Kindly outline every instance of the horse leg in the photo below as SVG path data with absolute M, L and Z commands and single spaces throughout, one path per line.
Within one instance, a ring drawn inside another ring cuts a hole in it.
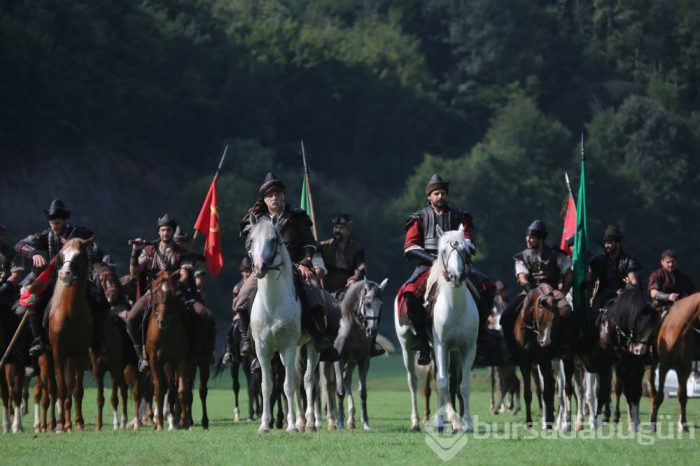
M 151 358 L 151 367 L 153 386 L 153 393 L 155 404 L 155 419 L 156 431 L 163 431 L 163 420 L 164 398 L 166 385 L 165 380 L 165 375 L 162 367 L 155 364 L 155 358 Z
M 336 391 L 338 403 L 337 407 L 338 413 L 338 419 L 337 423 L 339 429 L 345 429 L 346 425 L 345 414 L 345 399 L 346 393 L 344 371 L 345 365 L 341 360 L 334 363 L 336 375 Z
M 0 397 L 2 400 L 2 409 L 3 413 L 2 418 L 2 429 L 3 433 L 8 433 L 10 428 L 10 417 L 9 410 L 10 406 L 9 385 L 9 378 L 10 366 L 8 363 L 4 368 L 4 370 L 0 372 Z
M 603 422 L 609 422 L 610 418 L 609 408 L 611 384 L 611 369 L 607 362 L 601 361 L 599 370 L 598 401 L 598 410 L 597 414 L 602 414 Z M 606 414 L 606 405 L 608 410 Z
M 209 425 L 209 420 L 207 410 L 208 381 L 209 377 L 209 367 L 206 361 L 199 365 L 199 370 L 200 374 L 199 379 L 200 383 L 199 392 L 200 399 L 202 407 L 202 417 L 201 422 L 203 429 L 208 429 Z
M 350 430 L 355 428 L 355 415 L 356 411 L 352 391 L 352 379 L 355 366 L 355 361 L 347 361 L 343 376 L 343 381 L 344 391 L 347 397 L 348 402 L 347 417 L 347 426 Z
M 542 382 L 542 397 L 544 416 L 543 429 L 552 429 L 554 426 L 554 379 L 553 377 L 551 361 L 545 360 L 538 364 L 540 377 Z
M 78 430 L 83 431 L 85 426 L 82 408 L 82 404 L 84 395 L 84 388 L 83 384 L 84 376 L 84 364 L 78 364 L 76 367 L 76 360 L 73 358 L 73 365 L 72 369 L 74 373 L 74 377 L 75 383 L 73 388 L 73 392 L 75 400 L 76 420 L 76 426 Z
M 664 400 L 665 395 L 664 391 L 666 375 L 669 369 L 666 359 L 667 358 L 659 356 L 659 373 L 658 388 L 652 401 L 652 409 L 650 417 L 650 421 L 653 427 L 656 428 L 658 414 L 660 407 Z M 654 374 L 653 368 L 651 373 Z
M 319 356 L 313 344 L 306 345 L 307 365 L 304 377 L 304 385 L 306 393 L 306 399 L 307 403 L 305 415 L 306 421 L 304 428 L 305 428 L 306 432 L 312 432 L 316 430 L 314 413 L 315 399 L 314 395 L 316 383 L 316 370 L 319 360 Z
M 460 364 L 461 370 L 460 395 L 463 401 L 463 414 L 458 426 L 453 421 L 453 430 L 455 426 L 460 430 L 462 429 L 467 432 L 474 432 L 470 409 L 470 393 L 471 391 L 470 382 L 472 368 L 476 354 L 476 343 L 472 347 L 467 349 L 467 351 L 460 354 L 461 358 Z
M 34 432 L 37 433 L 41 432 L 41 404 L 43 392 L 40 381 L 40 377 L 38 374 L 37 376 L 33 392 L 34 402 Z
M 321 370 L 320 389 L 323 396 L 325 397 L 326 401 L 327 410 L 326 410 L 328 422 L 328 431 L 336 429 L 337 425 L 336 391 L 334 385 L 334 367 L 336 363 L 321 362 L 320 365 Z
M 576 399 L 577 409 L 575 428 L 576 432 L 582 430 L 585 417 L 585 391 L 586 389 L 581 366 L 575 365 L 574 368 L 574 372 L 572 378 L 574 393 Z
M 367 377 L 370 366 L 370 359 L 368 355 L 366 359 L 358 361 L 358 377 L 359 381 L 358 390 L 361 402 L 361 418 L 364 430 L 369 432 L 370 428 L 367 407 Z
M 29 387 L 31 383 L 31 376 L 29 377 L 25 377 L 24 380 L 22 390 L 22 415 L 26 415 L 29 414 Z
M 598 412 L 598 404 L 597 391 L 598 393 L 600 383 L 598 374 L 589 372 L 584 369 L 585 393 L 586 404 L 589 415 L 589 428 L 592 430 L 596 430 L 599 423 Z
M 615 380 L 613 384 L 614 394 L 615 392 L 615 404 L 613 412 L 613 422 L 618 423 L 621 417 L 620 402 L 624 386 L 622 379 L 616 370 Z
M 571 431 L 572 412 L 572 408 L 571 404 L 574 393 L 573 381 L 575 368 L 573 358 L 561 359 L 561 364 L 563 371 L 559 374 L 563 376 L 562 384 L 563 386 L 563 398 L 564 404 L 563 417 L 559 426 L 562 431 L 567 432 Z
M 271 405 L 272 381 L 272 370 L 271 355 L 262 345 L 258 345 L 257 349 L 258 358 L 261 368 L 262 379 L 261 384 L 263 406 L 263 410 L 261 418 L 261 423 L 257 433 L 265 433 L 269 432 L 270 424 L 272 417 L 270 403 Z
M 490 391 L 490 401 L 489 408 L 492 414 L 497 414 L 497 410 L 493 409 L 496 407 L 496 391 L 495 393 L 496 387 L 496 366 L 489 366 Z
M 411 401 L 411 431 L 416 432 L 420 432 L 420 427 L 418 411 L 417 396 L 417 379 L 415 363 L 416 358 L 415 357 L 416 351 L 410 350 L 409 343 L 405 339 L 405 337 L 399 336 L 401 342 L 403 361 L 407 375 L 407 380 Z M 340 417 L 342 400 L 339 396 L 339 419 Z M 337 382 L 339 387 L 342 379 L 338 379 Z
M 448 377 L 449 359 L 449 353 L 441 342 L 436 342 L 434 349 L 436 372 L 436 384 L 438 392 L 438 413 L 436 428 L 438 433 L 442 433 L 444 430 L 445 414 L 448 420 L 452 419 L 454 409 L 450 402 L 449 395 Z
M 520 365 L 521 374 L 523 381 L 523 394 L 525 405 L 526 412 L 526 416 L 525 425 L 527 429 L 531 428 L 533 424 L 532 419 L 531 404 L 532 398 L 531 375 L 531 366 L 529 362 L 521 362 Z
M 186 357 L 180 362 L 176 380 L 177 382 L 177 397 L 180 408 L 180 418 L 178 424 L 179 428 L 191 428 L 192 387 L 194 368 L 190 366 Z M 205 410 L 205 405 L 203 407 Z
M 297 376 L 296 363 L 299 353 L 296 345 L 290 344 L 280 355 L 285 371 L 284 390 L 288 405 L 287 424 L 287 431 L 291 432 L 295 430 L 295 418 L 300 407 L 294 404 L 298 404 L 297 393 Z
M 96 431 L 101 431 L 103 426 L 103 410 L 105 402 L 104 391 L 104 369 L 102 363 L 95 363 L 94 367 L 93 375 L 95 379 L 97 392 L 97 410 Z
M 429 366 L 427 371 L 421 370 L 418 375 L 418 386 L 422 387 L 422 394 L 424 398 L 425 402 L 425 407 L 423 419 L 426 423 L 430 418 L 431 413 L 430 410 L 430 401 L 432 389 L 431 388 L 431 381 L 434 376 L 434 370 Z
M 233 402 L 234 400 L 233 413 L 233 418 L 234 422 L 240 422 L 239 398 L 240 384 L 239 373 L 240 363 L 234 360 L 231 365 L 230 370 L 232 380 Z M 251 412 L 251 407 L 249 402 L 249 415 Z M 249 419 L 253 416 L 249 416 Z
M 628 407 L 628 424 L 629 432 L 636 432 L 640 424 L 640 417 L 639 408 L 642 392 L 642 382 L 644 370 L 644 365 L 638 362 L 634 362 L 624 369 L 624 373 L 616 367 L 616 376 L 621 381 Z
M 678 432 L 689 432 L 691 424 L 687 420 L 686 409 L 688 396 L 687 393 L 687 383 L 692 367 L 692 361 L 680 363 L 676 370 L 678 377 L 678 399 L 680 406 L 680 413 L 678 425 Z
M 122 371 L 116 370 L 111 370 L 110 373 L 112 381 L 112 389 L 110 399 L 111 405 L 113 412 L 113 429 L 118 430 L 120 426 L 119 411 L 119 391 L 123 383 L 120 376 Z
M 23 432 L 22 417 L 23 414 L 22 401 L 25 375 L 24 377 L 24 368 L 20 365 L 14 365 L 12 368 L 14 382 L 13 383 L 11 393 L 11 398 L 14 403 L 14 418 L 12 428 L 12 432 L 15 433 Z

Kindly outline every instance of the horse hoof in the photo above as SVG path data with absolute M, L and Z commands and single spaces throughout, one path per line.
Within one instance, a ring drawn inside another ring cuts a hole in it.
M 305 431 L 308 433 L 315 432 L 317 430 L 315 425 L 308 425 L 305 427 Z
M 367 424 L 363 424 L 363 430 L 365 431 L 369 431 L 371 430 L 369 425 Z
M 419 425 L 417 424 L 415 424 L 411 426 L 410 431 L 416 433 L 420 433 L 421 431 L 421 429 Z
M 347 424 L 348 429 L 352 429 L 351 430 L 355 428 L 355 422 L 353 421 L 349 421 Z
M 294 427 L 295 426 L 291 426 L 286 429 L 286 432 L 292 433 L 297 432 L 301 432 L 302 430 L 302 429 Z

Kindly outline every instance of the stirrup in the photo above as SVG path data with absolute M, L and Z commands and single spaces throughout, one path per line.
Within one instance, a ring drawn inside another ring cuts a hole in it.
M 222 364 L 229 364 L 233 363 L 234 360 L 233 355 L 230 351 L 227 351 L 224 355 L 222 359 Z
M 141 356 L 139 357 L 138 366 L 138 371 L 140 372 L 144 372 L 148 370 L 150 366 L 149 365 L 148 360 Z

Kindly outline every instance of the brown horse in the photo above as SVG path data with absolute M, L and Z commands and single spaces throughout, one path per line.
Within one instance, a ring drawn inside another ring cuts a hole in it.
M 57 395 L 61 405 L 58 430 L 72 431 L 71 411 L 72 403 L 71 392 L 75 400 L 76 428 L 84 430 L 84 421 L 82 412 L 83 386 L 83 377 L 88 358 L 88 349 L 93 329 L 93 320 L 87 297 L 88 276 L 90 272 L 87 250 L 87 245 L 90 241 L 75 238 L 66 242 L 58 255 L 58 274 L 51 302 L 48 327 L 48 339 L 52 354 L 57 387 Z
M 687 380 L 691 372 L 693 361 L 700 359 L 700 293 L 695 293 L 675 303 L 672 307 L 660 326 L 657 342 L 657 354 L 659 365 L 659 375 L 658 392 L 653 389 L 654 385 L 652 381 L 652 404 L 651 423 L 656 423 L 659 409 L 664 399 L 664 386 L 667 372 L 672 369 L 676 371 L 678 378 L 678 399 L 680 406 L 680 415 L 678 429 L 688 431 L 690 425 L 687 420 L 686 412 L 687 394 Z
M 154 279 L 150 287 L 152 308 L 147 325 L 145 347 L 151 370 L 156 402 L 156 430 L 161 431 L 163 427 L 163 409 L 165 392 L 168 392 L 168 400 L 170 416 L 175 412 L 175 400 L 176 392 L 179 405 L 179 418 L 178 427 L 183 428 L 189 427 L 191 400 L 191 380 L 192 368 L 189 362 L 190 347 L 187 329 L 187 319 L 185 305 L 176 294 L 176 285 L 168 272 L 162 271 Z M 175 428 L 171 417 L 169 429 Z
M 531 403 L 532 399 L 531 378 L 532 365 L 537 365 L 543 382 L 541 399 L 544 413 L 543 428 L 554 428 L 554 396 L 555 384 L 552 366 L 552 359 L 560 357 L 561 341 L 568 336 L 562 334 L 564 328 L 552 286 L 541 284 L 528 293 L 517 316 L 514 328 L 517 355 L 523 381 L 526 413 L 526 426 L 532 426 L 532 420 Z M 573 367 L 572 360 L 565 360 L 565 391 L 568 398 L 573 394 L 573 387 L 572 383 Z
M 55 410 L 57 394 L 55 375 L 51 352 L 46 351 L 38 357 L 38 362 L 39 371 L 34 389 L 35 413 L 34 429 L 35 433 L 51 431 L 55 431 L 57 426 L 56 412 Z
M 0 398 L 2 398 L 3 410 L 2 428 L 4 434 L 10 431 L 10 414 L 12 410 L 14 418 L 11 428 L 13 433 L 18 433 L 24 431 L 21 420 L 22 391 L 25 377 L 24 364 L 17 358 L 11 354 L 6 361 L 0 371 Z M 3 329 L 0 327 L 0 354 L 4 354 L 7 346 L 9 342 L 5 341 Z M 0 312 L 10 312 L 9 309 L 0 308 Z

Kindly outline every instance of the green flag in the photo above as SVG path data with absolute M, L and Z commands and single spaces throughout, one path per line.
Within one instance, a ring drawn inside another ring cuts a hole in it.
M 586 271 L 588 264 L 588 256 L 587 206 L 585 166 L 585 159 L 583 149 L 583 138 L 582 136 L 581 157 L 581 171 L 579 189 L 577 201 L 577 222 L 576 231 L 574 239 L 573 264 L 573 307 L 574 311 L 584 310 L 586 305 Z
M 312 229 L 314 235 L 314 239 L 318 240 L 316 226 L 315 212 L 314 211 L 312 197 L 311 195 L 308 177 L 308 173 L 305 173 L 303 180 L 301 191 L 300 208 L 305 211 L 310 218 L 313 224 Z

